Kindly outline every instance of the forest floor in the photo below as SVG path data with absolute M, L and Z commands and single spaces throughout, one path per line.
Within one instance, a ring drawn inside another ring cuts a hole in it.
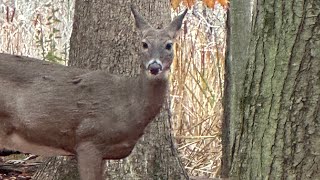
M 14 155 L 6 156 L 0 156 L 0 180 L 31 180 L 34 174 L 42 163 L 44 162 L 46 158 L 40 156 L 34 157 L 28 160 L 23 160 L 30 157 L 30 155 L 22 154 L 12 154 Z M 217 178 L 213 178 L 194 176 L 189 176 L 190 180 L 222 180 L 224 179 Z
M 30 180 L 32 176 L 36 171 L 37 169 L 44 160 L 44 158 L 40 157 L 36 157 L 36 158 L 24 161 L 22 160 L 28 157 L 29 155 L 20 154 L 18 155 L 12 155 L 4 157 L 0 157 L 0 180 Z

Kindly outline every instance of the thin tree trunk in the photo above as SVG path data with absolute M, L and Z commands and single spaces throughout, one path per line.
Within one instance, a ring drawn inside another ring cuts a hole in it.
M 170 2 L 165 0 L 152 1 L 152 0 L 136 1 L 89 1 L 77 0 L 75 6 L 75 13 L 70 50 L 70 60 L 69 65 L 95 70 L 96 69 L 103 69 L 107 70 L 111 73 L 129 76 L 136 76 L 139 72 L 138 46 L 141 44 L 137 32 L 133 30 L 133 19 L 129 8 L 131 3 L 135 4 L 141 13 L 156 28 L 161 28 L 170 22 Z M 166 109 L 148 127 L 145 134 L 140 140 L 134 149 L 131 155 L 125 159 L 117 161 L 106 161 L 105 175 L 107 179 L 181 179 L 185 179 L 185 174 L 182 169 L 177 160 L 177 155 L 173 150 L 168 118 L 170 114 Z
M 232 0 L 229 18 L 229 47 L 227 55 L 227 77 L 225 109 L 224 136 L 223 176 L 229 176 L 233 179 L 296 179 L 320 179 L 320 47 L 320 4 L 318 0 L 274 1 L 256 1 L 253 7 L 253 16 L 249 15 L 251 6 L 249 0 L 243 2 Z

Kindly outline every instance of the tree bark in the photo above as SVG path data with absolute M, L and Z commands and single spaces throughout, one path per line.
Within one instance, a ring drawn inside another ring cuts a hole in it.
M 160 0 L 156 1 L 148 0 L 141 1 L 137 0 L 131 1 L 89 1 L 77 0 L 75 6 L 75 14 L 70 49 L 70 58 L 69 65 L 93 70 L 100 69 L 104 69 L 112 73 L 127 76 L 136 76 L 139 72 L 138 46 L 141 44 L 138 34 L 139 32 L 133 30 L 134 25 L 134 21 L 129 8 L 131 3 L 135 4 L 138 8 L 141 14 L 156 28 L 161 28 L 170 22 L 170 2 L 165 0 Z M 125 159 L 117 161 L 106 161 L 106 165 L 105 178 L 110 179 L 186 179 L 185 174 L 179 165 L 175 151 L 172 151 L 173 145 L 170 134 L 169 121 L 169 110 L 164 110 L 148 127 L 145 134 L 140 140 L 134 149 L 131 155 Z M 74 175 L 74 169 L 69 172 Z M 51 171 L 53 177 L 56 171 Z M 60 159 L 59 163 L 66 160 Z
M 77 170 L 77 163 L 75 157 L 65 157 L 61 156 L 59 157 L 52 157 L 47 160 L 41 165 L 37 171 L 33 176 L 32 179 L 39 180 L 69 180 L 80 179 L 79 174 Z
M 227 78 L 225 92 L 225 114 L 223 134 L 223 166 L 222 176 L 235 179 L 320 179 L 320 47 L 320 4 L 318 0 L 274 1 L 256 1 L 252 4 L 248 1 L 240 1 L 232 0 L 228 20 L 229 32 L 227 56 L 226 62 Z M 252 16 L 250 12 L 252 7 Z

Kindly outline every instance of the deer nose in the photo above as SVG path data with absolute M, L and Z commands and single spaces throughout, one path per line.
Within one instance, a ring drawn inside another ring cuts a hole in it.
M 155 75 L 159 74 L 162 70 L 162 66 L 161 62 L 154 61 L 150 63 L 149 64 L 147 69 L 150 71 L 151 74 Z

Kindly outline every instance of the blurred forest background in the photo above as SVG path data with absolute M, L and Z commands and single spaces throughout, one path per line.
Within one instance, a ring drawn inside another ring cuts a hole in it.
M 213 9 L 205 6 L 201 1 L 197 1 L 188 14 L 186 18 L 184 24 L 175 46 L 176 55 L 171 70 L 171 78 L 170 101 L 172 132 L 176 141 L 179 154 L 187 171 L 190 176 L 201 176 L 214 177 L 219 173 L 221 161 L 221 138 L 222 98 L 224 83 L 225 27 L 226 10 L 217 3 Z M 70 0 L 0 0 L 0 53 L 7 53 L 28 56 L 50 61 L 66 65 L 68 61 L 69 41 L 72 29 L 74 5 L 74 1 Z M 181 6 L 172 11 L 172 18 L 185 8 L 182 4 Z

